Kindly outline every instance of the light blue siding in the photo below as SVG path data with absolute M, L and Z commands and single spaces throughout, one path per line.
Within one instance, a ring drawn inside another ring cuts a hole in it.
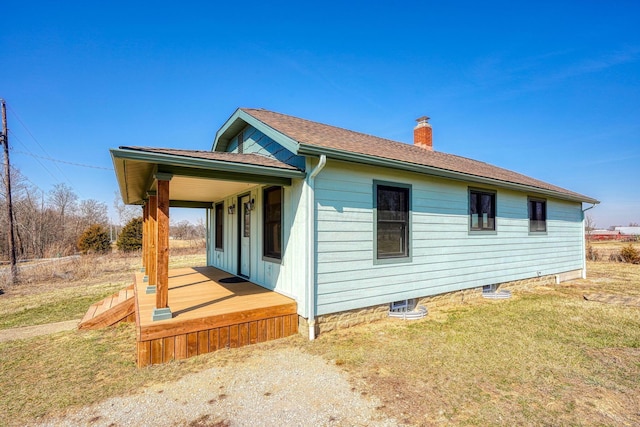
M 547 198 L 547 233 L 529 233 L 527 197 L 536 195 L 497 188 L 487 188 L 497 192 L 496 207 L 496 234 L 469 234 L 468 185 L 462 182 L 379 168 L 329 161 L 328 165 L 316 179 L 315 197 L 317 217 L 316 237 L 317 243 L 317 311 L 319 315 L 468 288 L 581 269 L 583 265 L 582 254 L 582 213 L 580 204 Z M 412 195 L 410 263 L 374 264 L 373 183 L 374 179 L 412 185 Z
M 255 186 L 242 193 L 233 194 L 224 199 L 224 220 L 223 251 L 213 248 L 214 244 L 209 245 L 207 254 L 208 264 L 234 275 L 238 274 L 238 260 L 239 228 L 238 223 L 241 210 L 238 203 L 238 197 L 247 194 L 254 200 L 254 209 L 251 213 L 250 252 L 250 281 L 268 289 L 273 290 L 297 300 L 299 313 L 303 315 L 305 291 L 304 284 L 304 274 L 306 270 L 303 259 L 305 218 L 301 218 L 300 212 L 304 212 L 304 206 L 300 207 L 302 195 L 303 180 L 293 180 L 292 185 L 283 188 L 283 222 L 282 226 L 283 234 L 282 261 L 278 262 L 264 259 L 262 255 L 263 249 L 263 191 L 266 186 Z M 210 209 L 210 242 L 215 242 L 215 226 L 214 209 Z M 235 213 L 230 215 L 227 210 L 230 205 L 236 205 Z
M 240 135 L 242 135 L 243 143 L 242 145 L 243 153 L 252 153 L 261 155 L 275 159 L 287 164 L 297 167 L 304 170 L 305 164 L 305 158 L 294 154 L 272 139 L 252 126 L 247 126 Z M 238 153 L 239 136 L 235 136 L 230 142 L 226 151 Z

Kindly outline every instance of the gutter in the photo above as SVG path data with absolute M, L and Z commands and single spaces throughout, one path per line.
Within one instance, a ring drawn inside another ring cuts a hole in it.
M 307 185 L 308 183 L 307 200 L 308 215 L 307 230 L 307 267 L 307 299 L 308 305 L 307 309 L 309 330 L 309 340 L 315 340 L 315 307 L 316 303 L 315 294 L 315 266 L 316 260 L 315 245 L 316 241 L 315 236 L 315 232 L 316 228 L 315 223 L 315 196 L 314 192 L 315 186 L 315 178 L 322 170 L 326 165 L 327 158 L 325 154 L 321 154 L 318 163 L 308 176 Z
M 352 153 L 330 148 L 324 148 L 301 144 L 300 148 L 297 154 L 304 155 L 317 155 L 322 153 L 330 155 L 334 159 L 376 166 L 388 167 L 408 171 L 451 179 L 466 182 L 472 182 L 504 188 L 544 195 L 564 200 L 597 204 L 600 203 L 598 200 L 578 194 L 569 194 L 527 185 L 514 183 L 493 178 L 488 178 L 470 174 L 448 170 L 426 165 L 419 165 L 391 159 L 386 159 L 369 155 L 356 153 Z

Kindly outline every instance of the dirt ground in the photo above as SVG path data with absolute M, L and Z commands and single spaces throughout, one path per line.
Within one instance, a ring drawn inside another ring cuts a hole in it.
M 59 332 L 76 329 L 80 319 L 75 319 L 68 321 L 58 322 L 41 325 L 23 327 L 0 330 L 0 342 L 20 339 L 24 339 L 38 336 L 47 335 Z

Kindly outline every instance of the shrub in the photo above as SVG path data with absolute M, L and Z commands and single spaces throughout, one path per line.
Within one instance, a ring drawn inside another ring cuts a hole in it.
M 590 244 L 587 244 L 586 258 L 590 261 L 599 261 L 601 258 L 600 252 L 596 249 Z
M 616 252 L 614 252 L 609 255 L 609 261 L 614 262 L 625 262 L 621 255 L 620 256 L 620 251 Z
M 623 247 L 620 251 L 620 257 L 622 260 L 624 262 L 636 264 L 640 264 L 640 254 L 636 248 L 630 243 Z
M 109 234 L 104 227 L 98 224 L 94 224 L 86 229 L 79 238 L 77 244 L 78 249 L 84 254 L 93 253 L 108 253 L 111 249 L 111 243 Z
M 130 252 L 140 250 L 142 247 L 142 227 L 143 221 L 141 217 L 131 219 L 123 228 L 117 240 L 116 244 L 119 250 L 125 252 Z

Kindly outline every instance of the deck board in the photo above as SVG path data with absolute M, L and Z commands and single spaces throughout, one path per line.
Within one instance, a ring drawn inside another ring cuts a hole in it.
M 145 366 L 149 364 L 164 363 L 174 359 L 182 359 L 224 348 L 232 348 L 283 337 L 297 333 L 297 303 L 292 299 L 249 282 L 238 281 L 234 276 L 212 267 L 174 269 L 169 271 L 168 305 L 172 313 L 172 319 L 152 321 L 152 315 L 156 302 L 156 294 L 147 294 L 142 272 L 137 274 L 135 280 L 135 295 L 138 350 L 138 366 Z

